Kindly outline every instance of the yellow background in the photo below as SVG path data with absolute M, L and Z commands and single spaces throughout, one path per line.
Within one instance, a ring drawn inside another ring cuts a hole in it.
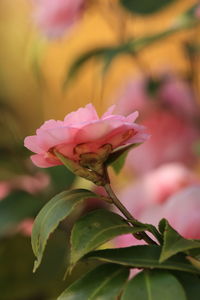
M 117 87 L 121 86 L 130 76 L 140 72 L 137 64 L 130 57 L 124 56 L 116 60 L 104 81 L 103 98 L 100 97 L 101 83 L 99 75 L 100 65 L 92 61 L 80 71 L 78 76 L 64 93 L 62 89 L 62 83 L 67 69 L 76 57 L 84 51 L 97 46 L 118 44 L 120 37 L 118 16 L 116 20 L 114 12 L 109 12 L 102 17 L 102 12 L 98 5 L 91 8 L 69 35 L 57 40 L 45 40 L 35 28 L 32 22 L 32 12 L 29 0 L 0 0 L 0 38 L 1 42 L 0 55 L 0 91 L 3 98 L 15 108 L 21 121 L 23 134 L 33 134 L 35 130 L 44 120 L 52 118 L 62 118 L 69 112 L 90 102 L 94 103 L 99 113 L 103 112 L 113 100 Z M 187 61 L 182 50 L 182 43 L 195 34 L 196 30 L 177 34 L 147 48 L 141 53 L 139 58 L 149 71 L 158 70 L 168 65 L 182 72 L 188 68 Z M 126 35 L 140 36 L 144 34 L 150 34 L 164 30 L 177 15 L 197 1 L 190 0 L 180 0 L 163 11 L 145 18 L 137 16 L 131 17 L 127 15 L 127 26 Z M 43 79 L 38 80 L 35 70 L 35 58 L 42 65 L 39 74 Z M 106 0 L 100 2 L 106 6 Z

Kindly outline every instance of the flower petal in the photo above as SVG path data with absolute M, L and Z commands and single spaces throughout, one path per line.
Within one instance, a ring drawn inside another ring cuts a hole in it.
M 98 140 L 103 138 L 107 136 L 109 133 L 123 125 L 123 123 L 122 121 L 117 119 L 117 120 L 113 118 L 114 119 L 109 118 L 111 119 L 101 120 L 97 121 L 97 122 L 86 125 L 82 128 L 78 132 L 75 140 L 77 144 L 90 142 L 94 141 L 98 141 Z M 108 141 L 107 141 L 108 143 L 110 142 Z
M 78 110 L 67 115 L 64 120 L 65 125 L 78 125 L 82 126 L 83 123 L 85 123 L 93 121 L 99 120 L 99 118 L 93 105 L 92 104 L 88 104 L 83 108 L 79 108 Z
M 116 106 L 115 104 L 111 106 L 110 106 L 106 112 L 102 115 L 101 119 L 104 119 L 109 116 L 112 115 L 113 112 Z
M 63 122 L 64 121 L 59 121 L 58 119 L 58 121 L 51 119 L 52 120 L 45 121 L 43 125 L 38 129 L 39 132 L 41 128 L 42 130 L 46 129 L 49 129 L 58 127 L 62 126 Z
M 54 128 L 50 129 L 41 131 L 39 135 L 38 136 L 38 142 L 42 148 L 43 149 L 46 151 L 47 151 L 51 148 L 56 146 L 60 144 L 68 144 L 72 142 L 78 130 L 78 129 L 65 126 L 66 127 L 62 127 Z
M 35 136 L 27 136 L 24 141 L 24 146 L 30 150 L 36 153 L 40 153 L 44 151 L 43 150 L 40 146 L 38 140 L 38 136 L 34 135 Z
M 138 111 L 136 111 L 132 113 L 126 117 L 126 122 L 133 122 L 137 119 L 139 115 Z
M 56 159 L 55 160 L 51 158 L 52 159 L 45 158 L 44 155 L 38 154 L 34 154 L 36 155 L 32 155 L 31 158 L 32 161 L 36 166 L 44 168 L 51 167 L 59 165 L 63 164 Z

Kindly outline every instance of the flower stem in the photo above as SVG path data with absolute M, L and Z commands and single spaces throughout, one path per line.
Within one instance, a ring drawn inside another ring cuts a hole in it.
M 111 187 L 110 184 L 107 183 L 104 187 L 106 191 L 112 200 L 113 204 L 119 209 L 126 218 L 127 220 L 131 220 L 131 223 L 134 227 L 134 222 L 136 223 L 135 226 L 138 222 L 139 223 L 130 213 L 126 208 L 120 201 L 116 196 Z M 149 244 L 158 244 L 153 240 L 144 232 L 141 232 L 133 235 L 138 239 L 142 239 Z

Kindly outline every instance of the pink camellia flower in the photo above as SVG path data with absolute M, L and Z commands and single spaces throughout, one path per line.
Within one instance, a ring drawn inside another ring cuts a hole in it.
M 86 0 L 33 0 L 36 7 L 35 16 L 35 21 L 38 25 L 42 32 L 43 32 L 48 36 L 53 37 L 57 37 L 62 35 L 66 31 L 70 29 L 77 21 L 80 17 L 84 8 Z
M 120 114 L 127 115 L 136 110 L 140 110 L 145 114 L 151 109 L 152 101 L 153 101 L 147 91 L 147 79 L 143 77 L 139 77 L 139 78 L 133 80 L 129 80 L 125 85 L 121 91 L 118 91 L 118 95 L 116 103 L 115 112 Z
M 141 120 L 141 124 L 147 127 L 151 136 L 149 140 L 134 152 L 130 151 L 126 164 L 129 169 L 135 171 L 139 174 L 143 174 L 155 168 L 164 163 L 177 162 L 185 163 L 187 165 L 191 165 L 197 160 L 193 150 L 193 146 L 197 141 L 199 137 L 199 128 L 197 122 L 199 115 L 199 110 L 195 98 L 194 92 L 189 82 L 170 72 L 166 72 L 156 80 L 152 81 L 151 77 L 142 77 L 129 81 L 120 95 L 119 95 L 115 110 L 116 113 L 122 113 L 126 115 L 138 109 L 143 111 Z
M 158 226 L 160 220 L 163 218 L 167 219 L 170 225 L 181 235 L 185 238 L 190 239 L 200 239 L 200 185 L 193 185 L 185 188 L 168 198 L 166 202 L 162 204 L 156 204 L 146 208 L 143 212 L 138 219 L 142 222 L 152 224 L 155 226 Z M 139 241 L 129 234 L 119 236 L 119 237 L 115 239 L 115 245 L 118 247 L 127 247 L 133 245 L 140 245 L 146 243 L 143 241 Z
M 180 116 L 186 118 L 191 119 L 199 116 L 198 106 L 195 99 L 195 94 L 191 87 L 187 81 L 179 78 L 173 74 L 169 74 L 164 77 L 163 82 L 160 87 L 157 94 L 158 100 L 159 98 L 163 105 L 170 109 L 175 113 Z
M 129 114 L 133 111 L 138 110 L 143 110 L 143 118 L 144 118 L 155 110 L 155 107 L 160 108 L 167 109 L 174 113 L 181 116 L 185 118 L 190 118 L 197 117 L 198 113 L 198 108 L 195 97 L 194 92 L 189 82 L 179 77 L 171 72 L 165 72 L 156 81 L 149 77 L 141 77 L 133 79 L 130 79 L 124 87 L 123 90 L 118 92 L 117 103 L 115 110 L 115 112 L 125 115 Z M 151 85 L 154 85 L 153 91 L 150 90 L 152 89 Z
M 157 204 L 161 204 L 167 201 L 170 196 L 187 187 L 194 184 L 200 183 L 199 177 L 183 165 L 178 163 L 172 163 L 163 165 L 152 171 L 146 174 L 141 178 L 135 182 L 131 182 L 128 186 L 119 192 L 119 198 L 131 213 L 137 218 L 139 218 L 143 212 L 153 205 Z
M 150 222 L 156 226 L 157 226 L 161 218 L 166 218 L 172 227 L 176 230 L 184 237 L 190 239 L 200 239 L 200 185 L 193 185 L 195 186 L 188 187 L 173 195 L 168 199 L 164 205 L 157 206 L 153 207 L 149 210 L 144 211 L 144 212 L 140 219 L 141 221 Z
M 36 131 L 36 135 L 27 137 L 25 139 L 25 146 L 36 154 L 31 157 L 33 163 L 40 167 L 50 167 L 63 164 L 55 154 L 55 151 L 74 162 L 79 163 L 83 154 L 94 153 L 98 154 L 104 145 L 110 145 L 112 151 L 121 146 L 143 142 L 148 138 L 148 134 L 145 133 L 145 127 L 135 124 L 134 122 L 139 113 L 135 112 L 126 117 L 112 114 L 114 107 L 110 107 L 106 113 L 100 118 L 99 118 L 95 109 L 92 104 L 88 104 L 85 108 L 81 108 L 76 111 L 69 114 L 65 117 L 64 121 L 59 121 L 51 120 L 47 121 Z
M 134 170 L 141 174 L 142 174 L 155 168 L 164 163 L 179 162 L 183 163 L 190 166 L 195 162 L 196 158 L 193 149 L 193 145 L 198 141 L 199 137 L 199 129 L 192 124 L 179 117 L 176 115 L 164 110 L 158 110 L 151 114 L 143 120 L 142 124 L 147 127 L 151 135 L 151 139 L 150 139 L 138 149 L 130 152 L 126 161 L 126 165 L 129 169 Z

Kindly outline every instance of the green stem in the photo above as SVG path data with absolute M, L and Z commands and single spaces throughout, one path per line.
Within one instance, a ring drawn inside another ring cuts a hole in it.
M 130 213 L 126 208 L 120 201 L 116 196 L 111 187 L 110 184 L 107 183 L 104 187 L 106 191 L 112 200 L 113 204 L 119 209 L 126 218 L 127 220 L 131 220 L 131 224 L 134 225 L 134 221 L 136 224 L 139 223 Z M 142 239 L 149 244 L 158 244 L 153 240 L 144 232 L 141 232 L 133 235 L 138 239 Z

